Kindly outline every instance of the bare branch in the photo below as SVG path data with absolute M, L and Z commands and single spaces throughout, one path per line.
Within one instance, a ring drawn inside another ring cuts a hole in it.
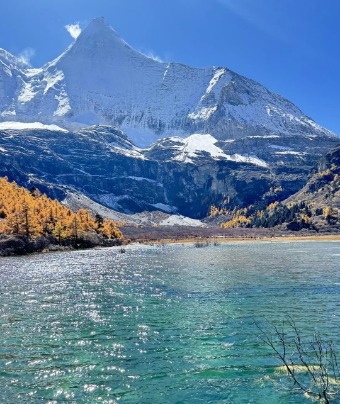
M 288 375 L 296 386 L 303 392 L 323 400 L 327 404 L 330 402 L 330 398 L 335 399 L 339 398 L 339 392 L 337 387 L 340 381 L 338 364 L 334 347 L 332 343 L 323 341 L 319 334 L 315 334 L 312 340 L 305 342 L 294 320 L 290 316 L 287 322 L 282 321 L 282 329 L 273 324 L 267 323 L 269 327 L 263 328 L 254 320 L 254 323 L 260 333 L 258 337 L 263 343 L 271 348 L 283 365 Z M 302 371 L 297 371 L 298 368 L 302 368 Z M 290 333 L 284 330 L 287 328 Z

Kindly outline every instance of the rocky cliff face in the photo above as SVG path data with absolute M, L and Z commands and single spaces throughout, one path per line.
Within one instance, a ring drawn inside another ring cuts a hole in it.
M 0 124 L 0 176 L 7 176 L 28 187 L 37 186 L 49 195 L 63 199 L 70 193 L 80 193 L 108 207 L 122 212 L 133 213 L 148 210 L 161 210 L 165 212 L 175 212 L 195 218 L 205 217 L 211 204 L 220 205 L 227 197 L 233 206 L 246 206 L 262 199 L 271 188 L 282 188 L 279 198 L 283 199 L 299 189 L 305 184 L 308 172 L 318 157 L 325 149 L 333 146 L 338 139 L 313 137 L 308 140 L 292 137 L 288 147 L 285 139 L 278 137 L 251 137 L 232 142 L 219 141 L 210 135 L 193 135 L 184 139 L 176 137 L 161 140 L 145 149 L 138 148 L 119 129 L 106 126 L 96 126 L 76 131 L 68 131 L 49 126 L 26 129 L 3 129 L 4 125 Z
M 103 19 L 96 19 L 86 28 L 72 45 L 58 58 L 39 69 L 30 69 L 5 51 L 0 51 L 0 121 L 10 120 L 28 122 L 56 123 L 62 127 L 69 128 L 98 124 L 119 126 L 138 146 L 146 146 L 161 138 L 174 135 L 184 137 L 193 133 L 208 133 L 220 140 L 239 139 L 248 136 L 266 136 L 270 135 L 289 136 L 332 136 L 330 132 L 316 124 L 289 101 L 271 92 L 259 84 L 222 67 L 200 69 L 174 63 L 160 63 L 132 49 L 114 30 L 107 26 Z

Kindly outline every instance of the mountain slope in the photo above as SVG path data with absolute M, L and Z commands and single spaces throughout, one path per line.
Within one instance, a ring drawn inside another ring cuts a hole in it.
M 31 129 L 19 129 L 19 123 L 0 124 L 0 176 L 6 176 L 22 185 L 29 187 L 33 185 L 52 196 L 62 200 L 70 193 L 80 193 L 110 208 L 127 213 L 157 210 L 198 218 L 205 217 L 211 205 L 221 205 L 227 197 L 231 206 L 245 207 L 266 197 L 271 188 L 281 188 L 280 195 L 274 195 L 282 200 L 299 190 L 306 182 L 309 171 L 323 152 L 336 144 L 337 139 L 322 137 L 307 138 L 297 136 L 291 138 L 288 147 L 287 140 L 280 137 L 252 137 L 232 142 L 218 141 L 210 135 L 192 135 L 185 139 L 174 137 L 160 140 L 146 149 L 137 148 L 121 130 L 107 126 L 95 126 L 75 131 L 68 131 L 55 126 L 31 125 Z
M 121 39 L 113 29 L 107 26 L 103 19 L 96 19 L 84 30 L 73 44 L 60 56 L 40 69 L 28 69 L 24 66 L 7 62 L 4 73 L 0 71 L 0 90 L 6 99 L 6 106 L 0 110 L 0 120 L 36 121 L 38 116 L 41 123 L 55 123 L 67 128 L 98 124 L 119 126 L 137 145 L 146 146 L 163 137 L 176 135 L 182 137 L 194 133 L 208 133 L 220 140 L 237 139 L 247 136 L 265 136 L 272 135 L 289 136 L 310 135 L 333 136 L 330 132 L 316 124 L 289 101 L 271 92 L 259 84 L 222 67 L 200 69 L 174 63 L 162 63 L 149 58 L 133 49 Z M 9 75 L 7 68 L 11 64 Z
M 3 49 L 0 49 L 0 117 L 5 120 L 15 119 L 16 114 L 16 110 L 18 110 L 18 99 L 21 89 L 25 88 L 26 83 L 23 78 L 26 75 L 22 72 L 29 67 L 26 64 Z
M 338 232 L 340 229 L 340 144 L 326 153 L 319 161 L 316 168 L 312 170 L 310 177 L 306 185 L 300 190 L 281 203 L 276 202 L 269 205 L 265 211 L 258 212 L 252 217 L 251 224 L 256 226 L 265 227 L 273 227 L 277 226 L 284 229 L 293 230 L 310 229 L 322 232 Z
M 340 145 L 325 154 L 318 163 L 317 168 L 313 173 L 305 186 L 297 193 L 288 198 L 287 203 L 296 202 L 294 203 L 303 202 L 312 205 L 316 211 L 327 207 L 340 212 Z

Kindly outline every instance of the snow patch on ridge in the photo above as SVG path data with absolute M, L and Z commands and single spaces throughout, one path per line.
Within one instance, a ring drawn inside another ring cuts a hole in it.
M 21 103 L 25 103 L 30 101 L 34 98 L 37 93 L 37 92 L 34 91 L 33 85 L 31 82 L 25 83 L 27 82 L 23 82 L 23 86 L 21 91 L 18 97 L 18 101 Z
M 210 154 L 214 158 L 219 158 L 228 157 L 224 154 L 223 150 L 214 145 L 217 141 L 214 137 L 209 134 L 194 134 L 184 139 L 178 138 L 174 138 L 174 140 L 183 144 L 180 148 L 180 153 L 173 160 L 184 162 L 193 162 L 192 159 L 198 157 L 198 154 L 202 152 L 206 152 Z
M 0 130 L 35 130 L 33 129 L 40 130 L 46 130 L 55 131 L 68 132 L 68 131 L 54 124 L 50 125 L 43 124 L 39 122 L 18 122 L 11 121 L 7 122 L 1 122 L 0 125 Z
M 218 68 L 220 69 L 216 69 L 215 73 L 210 81 L 210 82 L 206 91 L 206 95 L 211 93 L 211 92 L 218 82 L 223 76 L 225 74 L 226 70 L 225 68 Z
M 153 184 L 157 184 L 158 186 L 163 187 L 163 184 L 160 183 L 154 180 L 144 177 L 129 176 L 127 177 L 126 178 L 132 179 L 136 181 L 146 181 Z M 124 178 L 126 177 L 122 177 Z M 154 204 L 153 206 L 155 206 Z
M 70 110 L 71 112 L 71 108 L 70 104 L 69 99 L 65 90 L 62 90 L 59 95 L 55 95 L 55 99 L 58 101 L 58 105 L 57 110 L 52 114 L 55 116 L 62 116 L 66 115 Z
M 44 72 L 44 69 L 42 68 L 32 68 L 25 70 L 25 75 L 29 78 L 33 78 L 31 77 L 37 76 Z
M 174 206 L 167 205 L 162 203 L 157 203 L 155 204 L 150 205 L 154 207 L 156 207 L 155 208 L 168 213 L 173 213 L 177 211 L 177 208 Z
M 112 152 L 120 154 L 126 156 L 139 159 L 146 160 L 145 156 L 141 153 L 140 152 L 138 148 L 133 149 L 129 150 L 130 149 L 124 149 L 120 147 L 111 147 L 110 149 Z
M 200 227 L 207 227 L 204 223 L 199 220 L 193 219 L 180 215 L 172 215 L 167 218 L 167 219 L 163 220 L 158 224 L 161 226 L 181 226 Z
M 65 77 L 63 71 L 59 70 L 57 70 L 54 75 L 48 72 L 47 73 L 44 78 L 44 80 L 46 83 L 46 84 L 45 88 L 43 92 L 44 96 L 51 88 L 54 88 L 57 83 L 64 80 Z
M 213 106 L 215 107 L 203 107 L 196 112 L 193 112 L 189 114 L 188 115 L 189 118 L 194 120 L 199 119 L 204 120 L 208 120 L 212 114 L 213 115 L 216 112 L 217 108 L 217 106 Z
M 270 148 L 273 148 L 278 150 L 289 151 L 291 150 L 291 148 L 287 146 L 275 145 L 269 145 Z
M 6 110 L 1 113 L 0 116 L 5 117 L 11 117 L 16 116 L 16 110 L 15 112 L 14 107 L 14 106 L 11 107 L 14 109 L 9 110 Z
M 184 139 L 177 137 L 170 138 L 176 143 L 181 145 L 177 146 L 172 147 L 180 152 L 172 160 L 188 163 L 194 163 L 193 159 L 197 158 L 204 152 L 208 153 L 214 159 L 223 159 L 236 162 L 252 164 L 263 167 L 268 167 L 268 164 L 255 156 L 246 156 L 238 154 L 228 155 L 220 148 L 216 146 L 217 140 L 209 134 L 194 134 Z
M 256 135 L 254 136 L 246 136 L 246 138 L 252 138 L 267 139 L 271 139 L 280 138 L 280 136 L 276 135 L 268 135 L 260 136 Z
M 163 75 L 163 81 L 165 80 L 170 68 L 170 64 L 169 62 L 166 66 L 166 68 Z
M 304 152 L 299 152 L 291 150 L 285 150 L 287 151 L 275 152 L 276 155 L 296 155 L 301 156 L 307 154 Z
M 247 163 L 256 165 L 264 168 L 268 167 L 268 164 L 264 161 L 255 156 L 251 156 L 236 154 L 227 157 L 230 157 L 230 160 L 237 162 L 243 163 Z

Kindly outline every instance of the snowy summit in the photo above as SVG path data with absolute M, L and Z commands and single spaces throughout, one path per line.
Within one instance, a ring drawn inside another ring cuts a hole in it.
M 93 21 L 84 29 L 67 50 L 53 61 L 38 69 L 30 69 L 21 61 L 5 51 L 0 51 L 0 95 L 2 102 L 0 106 L 0 121 L 36 122 L 37 118 L 44 124 L 53 124 L 70 129 L 100 124 L 118 126 L 139 146 L 146 146 L 163 137 L 172 136 L 184 137 L 194 133 L 209 133 L 218 140 L 236 139 L 247 136 L 264 136 L 273 135 L 292 136 L 304 134 L 332 136 L 330 132 L 316 124 L 289 101 L 271 92 L 259 84 L 235 73 L 224 67 L 196 68 L 175 63 L 163 63 L 148 57 L 130 47 L 101 17 Z

